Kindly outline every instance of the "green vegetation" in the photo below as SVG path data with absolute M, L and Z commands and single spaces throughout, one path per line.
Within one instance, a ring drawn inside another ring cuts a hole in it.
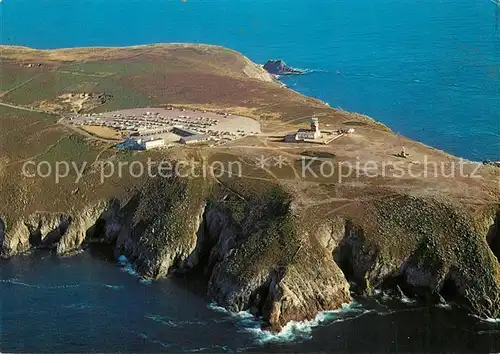
M 29 105 L 44 100 L 52 99 L 68 92 L 73 92 L 81 85 L 82 77 L 66 73 L 62 73 L 55 71 L 44 73 L 25 85 L 7 94 L 3 99 L 8 102 L 20 105 Z

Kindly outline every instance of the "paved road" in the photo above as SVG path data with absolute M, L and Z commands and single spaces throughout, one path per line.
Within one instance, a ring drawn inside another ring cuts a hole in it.
M 43 113 L 48 113 L 46 112 L 26 107 L 20 106 L 15 105 L 6 103 L 4 102 L 0 102 L 0 106 L 3 106 L 11 108 L 17 109 L 34 112 Z

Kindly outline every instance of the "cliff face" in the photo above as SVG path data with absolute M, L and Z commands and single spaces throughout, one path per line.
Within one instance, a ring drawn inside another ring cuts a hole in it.
M 327 250 L 310 243 L 301 231 L 290 212 L 290 203 L 282 190 L 277 189 L 269 195 L 245 201 L 219 185 L 213 189 L 198 180 L 153 181 L 145 188 L 139 199 L 131 201 L 124 209 L 126 216 L 116 242 L 116 253 L 127 255 L 139 270 L 156 278 L 175 272 L 188 273 L 196 268 L 202 268 L 208 279 L 208 294 L 219 304 L 232 311 L 251 310 L 254 314 L 263 316 L 265 324 L 274 330 L 278 330 L 290 320 L 300 320 L 312 318 L 320 311 L 337 308 L 351 300 L 346 281 Z M 152 205 L 153 200 L 159 201 Z
M 7 257 L 24 252 L 34 247 L 54 248 L 58 254 L 68 253 L 90 242 L 113 245 L 116 256 L 125 255 L 142 274 L 158 279 L 179 271 L 189 276 L 191 271 L 201 270 L 208 280 L 207 293 L 220 305 L 232 311 L 248 310 L 262 317 L 265 326 L 278 331 L 289 321 L 310 319 L 320 311 L 335 309 L 351 301 L 347 279 L 356 282 L 364 293 L 371 294 L 375 288 L 398 284 L 411 294 L 430 296 L 440 293 L 461 302 L 479 315 L 494 317 L 500 315 L 500 267 L 486 240 L 487 233 L 491 245 L 498 241 L 498 218 L 495 207 L 478 221 L 455 205 L 428 199 L 407 196 L 389 197 L 361 206 L 362 214 L 351 215 L 349 211 L 326 219 L 312 218 L 298 208 L 293 197 L 276 185 L 259 194 L 246 198 L 221 185 L 194 179 L 154 179 L 124 205 L 115 200 L 95 204 L 77 215 L 34 215 L 6 231 L 4 223 L 0 223 L 3 256 Z
M 264 324 L 274 330 L 280 330 L 288 321 L 310 319 L 320 311 L 334 309 L 351 301 L 348 284 L 328 250 L 301 230 L 301 222 L 291 213 L 289 196 L 279 188 L 250 200 L 245 200 L 220 186 L 211 186 L 203 181 L 191 179 L 153 180 L 124 206 L 115 201 L 96 204 L 78 216 L 48 215 L 35 215 L 9 230 L 1 248 L 4 257 L 24 252 L 34 247 L 52 247 L 60 254 L 69 253 L 85 243 L 96 242 L 114 245 L 117 256 L 124 254 L 142 274 L 158 278 L 177 272 L 188 273 L 195 269 L 203 269 L 208 281 L 208 292 L 216 302 L 232 311 L 248 310 L 263 317 Z
M 487 242 L 495 256 L 498 257 L 500 256 L 500 211 L 496 212 L 496 213 L 492 212 L 484 218 L 482 231 L 486 233 L 486 238 Z
M 378 200 L 374 205 L 365 207 L 364 215 L 356 220 L 348 220 L 345 224 L 345 233 L 334 252 L 335 259 L 349 278 L 355 281 L 366 293 L 371 294 L 375 288 L 391 282 L 398 283 L 412 293 L 427 296 L 442 294 L 463 303 L 481 316 L 497 317 L 500 313 L 500 267 L 497 259 L 488 246 L 484 229 L 477 226 L 482 223 L 491 224 L 491 217 L 485 216 L 482 221 L 475 220 L 458 206 L 432 200 L 406 196 Z

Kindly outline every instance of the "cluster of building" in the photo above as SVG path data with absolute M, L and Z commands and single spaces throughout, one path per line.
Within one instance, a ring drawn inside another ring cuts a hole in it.
M 134 109 L 130 110 L 96 114 L 96 113 L 70 117 L 70 122 L 77 125 L 98 126 L 110 128 L 119 131 L 125 141 L 123 145 L 127 148 L 142 149 L 148 150 L 176 143 L 185 144 L 208 142 L 219 144 L 246 136 L 260 133 L 260 125 L 257 121 L 245 117 L 235 116 L 225 113 L 217 113 L 202 111 L 188 111 L 184 109 L 165 108 L 154 108 L 150 109 Z
M 178 144 L 208 143 L 212 146 L 226 143 L 239 138 L 260 133 L 260 125 L 256 120 L 221 112 L 212 112 L 171 108 L 142 108 L 103 113 L 97 113 L 77 115 L 68 118 L 70 123 L 79 126 L 94 126 L 112 129 L 120 133 L 124 141 L 118 145 L 118 148 L 148 150 Z M 286 135 L 284 139 L 287 142 L 300 142 L 326 144 L 344 135 L 353 133 L 355 129 L 349 128 L 334 130 L 321 130 L 318 118 L 312 116 L 309 128 L 298 129 L 295 133 Z
M 40 67 L 44 66 L 40 63 L 26 63 L 20 64 L 21 67 L 25 67 L 29 68 L 36 67 Z
M 319 123 L 319 119 L 315 117 L 312 117 L 310 123 L 310 128 L 302 128 L 298 129 L 295 133 L 291 134 L 285 136 L 285 142 L 305 142 L 314 143 L 327 144 L 336 139 L 346 134 L 350 134 L 354 132 L 354 128 L 344 128 L 336 130 L 330 131 L 321 131 Z

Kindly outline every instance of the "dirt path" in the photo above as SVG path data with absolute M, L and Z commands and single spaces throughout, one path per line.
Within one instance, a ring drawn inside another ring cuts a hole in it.
M 0 106 L 3 106 L 11 108 L 16 109 L 33 112 L 49 114 L 49 113 L 39 110 L 26 107 L 20 106 L 15 105 L 3 102 L 0 102 Z
M 12 162 L 4 166 L 7 167 L 19 164 L 24 162 L 33 161 L 40 157 L 41 156 L 47 153 L 58 145 L 60 142 L 69 137 L 66 135 L 64 135 L 53 144 L 49 146 L 43 151 L 35 155 Z
M 35 75 L 32 77 L 14 87 L 0 94 L 0 97 L 2 97 L 20 88 L 34 80 L 36 78 L 43 74 L 44 73 L 40 73 L 36 75 Z

